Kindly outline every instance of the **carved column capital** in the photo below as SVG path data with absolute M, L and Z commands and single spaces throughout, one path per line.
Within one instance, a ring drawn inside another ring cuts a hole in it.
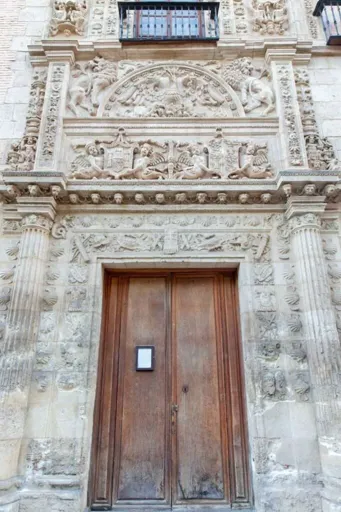
M 30 229 L 41 230 L 49 232 L 52 228 L 53 224 L 53 221 L 46 216 L 37 214 L 31 214 L 23 217 L 21 224 L 24 230 L 26 229 Z
M 316 229 L 320 230 L 321 226 L 321 219 L 319 215 L 315 213 L 305 213 L 307 214 L 296 215 L 292 217 L 289 221 L 289 227 L 292 233 L 300 229 L 305 229 L 309 228 Z

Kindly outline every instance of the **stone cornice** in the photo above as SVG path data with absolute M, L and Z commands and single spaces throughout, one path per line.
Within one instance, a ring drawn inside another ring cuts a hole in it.
M 312 215 L 316 217 L 320 215 L 325 211 L 326 207 L 326 196 L 293 196 L 288 199 L 287 206 L 286 217 L 290 220 L 303 216 Z
M 207 59 L 211 60 L 232 59 L 242 56 L 247 56 L 251 54 L 255 57 L 262 57 L 271 49 L 276 49 L 284 54 L 291 55 L 291 60 L 306 58 L 313 52 L 313 40 L 284 36 L 260 39 L 247 37 L 244 39 L 238 36 L 222 39 L 218 43 L 206 42 L 202 43 L 184 42 L 177 44 L 163 45 L 150 43 L 125 45 L 116 40 L 100 40 L 96 41 L 80 40 L 45 39 L 36 44 L 29 45 L 28 49 L 33 63 L 54 60 L 58 60 L 58 56 L 66 56 L 72 54 L 75 59 L 91 59 L 98 54 L 116 60 L 136 59 L 138 54 L 138 59 L 161 59 L 184 60 L 188 59 L 195 60 Z

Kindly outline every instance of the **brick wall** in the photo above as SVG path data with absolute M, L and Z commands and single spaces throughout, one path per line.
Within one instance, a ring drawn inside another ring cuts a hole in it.
M 7 151 L 12 140 L 20 138 L 24 132 L 31 77 L 31 67 L 27 51 L 27 45 L 42 37 L 49 18 L 50 6 L 50 0 L 0 0 L 0 102 L 0 164 L 5 162 Z

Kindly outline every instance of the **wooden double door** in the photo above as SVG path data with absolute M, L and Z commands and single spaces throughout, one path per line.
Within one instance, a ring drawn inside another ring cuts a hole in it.
M 238 335 L 238 314 L 236 300 L 236 281 L 233 275 L 221 272 L 162 272 L 164 273 L 109 274 L 106 279 L 105 305 L 94 428 L 89 500 L 92 510 L 125 509 L 147 511 L 169 509 L 179 509 L 190 506 L 198 510 L 224 510 L 240 504 L 245 506 L 250 500 L 243 393 Z M 151 371 L 137 371 L 136 352 L 138 346 L 154 346 L 155 364 Z

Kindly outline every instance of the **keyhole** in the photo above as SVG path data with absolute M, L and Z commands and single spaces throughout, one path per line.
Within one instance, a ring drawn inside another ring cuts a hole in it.
M 189 386 L 187 385 L 183 385 L 182 390 L 182 392 L 186 394 L 186 392 L 187 394 L 189 390 Z

